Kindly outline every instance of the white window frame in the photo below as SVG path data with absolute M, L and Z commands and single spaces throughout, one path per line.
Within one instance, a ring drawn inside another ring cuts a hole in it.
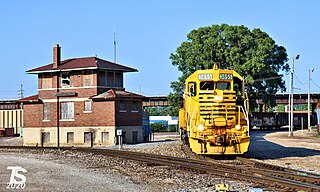
M 108 143 L 110 140 L 110 133 L 107 131 L 103 131 L 105 132 L 101 132 L 101 142 L 104 143 Z M 106 133 L 107 137 L 108 136 L 106 141 L 104 138 L 104 136 Z
M 50 103 L 46 102 L 47 103 L 43 103 L 43 121 L 50 121 Z
M 69 144 L 73 144 L 74 142 L 75 137 L 74 139 L 74 137 L 75 133 L 73 132 L 69 132 L 68 130 L 67 135 L 67 143 Z M 73 140 L 71 141 L 69 141 L 69 136 L 68 138 L 69 134 L 72 134 L 73 136 Z
M 61 80 L 60 83 L 61 87 L 71 87 L 71 83 L 70 74 L 69 72 L 62 72 L 60 76 Z M 69 81 L 69 85 L 64 85 L 63 82 L 64 80 Z M 68 76 L 65 78 L 63 78 L 64 75 Z
M 84 113 L 92 113 L 92 100 L 85 100 L 84 103 Z
M 61 102 L 60 105 L 60 120 L 65 121 L 74 121 L 74 102 L 70 101 L 66 102 Z

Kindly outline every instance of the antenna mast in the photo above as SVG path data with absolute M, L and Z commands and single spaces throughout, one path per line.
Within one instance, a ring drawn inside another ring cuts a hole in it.
M 116 63 L 116 50 L 117 46 L 116 35 L 116 31 L 114 28 L 114 63 Z

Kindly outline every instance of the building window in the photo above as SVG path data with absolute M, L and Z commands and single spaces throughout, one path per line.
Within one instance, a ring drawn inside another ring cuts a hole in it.
M 43 120 L 50 120 L 50 103 L 44 103 L 43 106 Z
M 92 144 L 92 132 L 84 132 L 84 143 L 88 144 Z
M 74 143 L 74 132 L 67 132 L 67 143 L 71 144 Z
M 85 71 L 83 77 L 83 86 L 92 86 L 93 84 L 93 77 L 91 72 L 89 71 Z
M 71 86 L 71 82 L 69 73 L 67 72 L 63 72 L 61 75 L 61 86 L 63 87 L 67 87 Z
M 139 111 L 138 108 L 138 101 L 132 101 L 132 105 L 131 112 L 138 112 Z
M 106 86 L 106 75 L 105 71 L 99 71 L 98 74 L 98 86 Z
M 119 108 L 119 112 L 126 112 L 126 102 L 124 101 L 120 101 Z
M 114 78 L 114 72 L 107 72 L 107 87 L 115 87 Z
M 86 100 L 88 101 L 84 101 L 84 112 L 92 112 L 92 101 L 90 100 Z
M 42 74 L 41 81 L 41 88 L 43 89 L 47 89 L 52 88 L 52 75 L 50 74 Z
M 102 143 L 107 143 L 109 140 L 109 132 L 102 132 Z
M 61 117 L 59 117 L 63 120 L 70 120 L 74 119 L 74 102 L 61 102 L 60 105 L 60 111 Z
M 123 73 L 115 73 L 115 87 L 123 87 Z

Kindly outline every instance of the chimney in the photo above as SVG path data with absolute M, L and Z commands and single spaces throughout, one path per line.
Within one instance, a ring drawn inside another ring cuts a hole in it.
M 59 64 L 60 66 L 61 56 L 61 47 L 59 47 L 59 44 L 56 44 L 53 48 L 53 68 L 58 68 Z

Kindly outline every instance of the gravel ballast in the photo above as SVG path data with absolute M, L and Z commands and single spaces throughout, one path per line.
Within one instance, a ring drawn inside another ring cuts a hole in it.
M 27 185 L 24 191 L 214 191 L 214 184 L 226 183 L 232 186 L 234 190 L 241 191 L 247 191 L 251 188 L 256 187 L 254 184 L 217 177 L 211 175 L 195 173 L 164 166 L 152 166 L 137 162 L 122 159 L 106 157 L 98 155 L 86 154 L 77 152 L 48 150 L 23 152 L 19 150 L 0 150 L 0 175 L 1 181 L 0 192 L 5 188 L 10 176 L 10 171 L 5 168 L 8 166 L 18 165 L 29 170 L 26 174 L 27 178 Z M 294 133 L 294 138 L 288 138 L 287 132 L 252 132 L 252 138 L 249 150 L 245 157 L 251 158 L 277 165 L 303 170 L 316 173 L 320 173 L 320 138 L 314 137 L 308 133 L 299 131 Z M 155 136 L 156 142 L 134 145 L 124 145 L 122 150 L 127 150 L 182 157 L 188 157 L 181 149 L 181 143 L 177 134 L 160 134 Z M 10 139 L 10 143 L 21 143 L 20 138 Z M 9 146 L 8 139 L 0 138 L 1 145 L 5 140 Z

